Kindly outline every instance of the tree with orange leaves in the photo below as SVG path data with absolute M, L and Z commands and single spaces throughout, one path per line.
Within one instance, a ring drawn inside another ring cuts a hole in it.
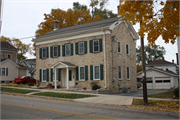
M 171 42 L 173 44 L 174 44 L 177 36 L 179 36 L 179 1 L 163 0 L 155 0 L 145 1 L 147 0 L 140 1 L 136 1 L 122 0 L 118 1 L 121 3 L 119 11 L 120 15 L 124 18 L 127 18 L 128 21 L 133 24 L 140 23 L 138 22 L 142 21 L 142 23 L 138 33 L 142 37 L 144 37 L 145 33 L 147 33 L 147 39 L 150 45 L 155 46 L 155 42 L 160 35 L 166 44 L 167 43 Z

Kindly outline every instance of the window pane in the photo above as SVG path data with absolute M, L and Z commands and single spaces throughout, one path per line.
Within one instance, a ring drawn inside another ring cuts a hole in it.
M 80 67 L 80 79 L 85 79 L 84 67 Z
M 118 42 L 118 52 L 120 52 L 120 42 Z
M 44 47 L 42 50 L 43 54 L 43 58 L 47 57 L 46 56 L 46 49 Z
M 127 79 L 129 79 L 129 67 L 127 67 Z
M 5 75 L 5 68 L 2 68 L 2 75 Z
M 99 66 L 95 66 L 94 70 L 95 68 L 95 79 L 101 79 L 98 77 L 100 77 L 99 73 L 100 75 L 99 70 Z
M 54 47 L 54 55 L 56 58 L 57 54 L 57 47 Z
M 126 46 L 126 54 L 129 54 L 129 47 L 127 43 Z
M 119 75 L 119 79 L 121 79 L 121 66 L 118 67 Z
M 84 53 L 84 42 L 80 42 L 79 45 L 79 53 L 82 54 Z
M 46 81 L 47 77 L 46 79 L 46 70 L 43 70 L 43 81 Z
M 94 40 L 93 43 L 94 48 L 94 52 L 98 52 L 99 50 L 99 41 L 98 40 Z
M 71 54 L 70 50 L 71 52 L 71 47 L 69 43 L 67 46 L 66 44 L 66 56 L 70 55 Z

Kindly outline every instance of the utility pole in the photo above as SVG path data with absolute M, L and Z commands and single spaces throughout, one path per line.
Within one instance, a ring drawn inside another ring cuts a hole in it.
M 148 105 L 147 92 L 146 76 L 145 61 L 144 46 L 144 39 L 145 38 L 141 37 L 141 54 L 142 68 L 142 75 L 143 89 L 143 94 L 144 106 L 147 106 Z M 140 21 L 140 26 L 141 28 L 142 21 Z

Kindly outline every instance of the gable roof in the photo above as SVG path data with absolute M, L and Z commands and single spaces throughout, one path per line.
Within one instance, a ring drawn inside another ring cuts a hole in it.
M 18 49 L 14 47 L 14 46 L 7 42 L 1 42 L 1 49 L 8 49 L 12 50 L 16 50 Z
M 176 65 L 176 64 L 163 60 L 155 60 L 146 65 L 147 66 L 152 66 L 165 65 Z
M 66 67 L 73 67 L 73 68 L 77 66 L 69 62 L 59 61 L 58 62 L 51 66 L 51 68 L 53 68 L 59 64 L 61 64 L 65 66 Z
M 173 76 L 178 76 L 178 74 L 174 73 L 174 72 L 169 70 L 165 71 L 165 70 L 152 67 L 150 67 L 146 69 L 146 72 L 150 70 L 158 71 L 159 72 Z M 137 73 L 137 75 L 142 74 L 142 71 L 141 71 Z
M 24 66 L 16 63 L 14 62 L 10 59 L 1 59 L 0 65 L 1 64 L 2 64 L 7 61 L 11 62 L 12 63 L 19 68 L 28 68 Z

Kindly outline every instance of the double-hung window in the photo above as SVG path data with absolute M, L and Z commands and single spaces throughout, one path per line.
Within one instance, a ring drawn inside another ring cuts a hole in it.
M 129 81 L 130 77 L 130 69 L 131 68 L 127 67 L 127 78 Z
M 80 80 L 83 80 L 81 81 L 85 80 L 85 67 L 79 67 Z
M 43 82 L 46 82 L 47 80 L 47 73 L 45 68 L 43 71 Z
M 84 42 L 79 42 L 78 45 L 79 51 L 78 49 L 79 52 L 77 53 L 82 54 L 84 54 Z
M 93 40 L 93 52 L 99 52 L 99 40 Z
M 6 70 L 5 68 L 1 68 L 2 74 L 0 75 L 5 76 L 5 71 L 6 73 L 5 69 Z
M 118 66 L 118 74 L 119 80 L 123 79 L 121 77 L 121 66 Z
M 53 46 L 53 57 L 57 57 L 58 55 L 58 46 Z
M 65 54 L 66 56 L 70 56 L 71 54 L 71 44 L 66 44 L 65 47 Z
M 119 41 L 118 42 L 118 53 L 121 53 L 121 45 Z
M 126 44 L 126 54 L 129 55 L 129 46 L 130 45 Z
M 46 58 L 46 48 L 42 48 L 42 58 Z
M 8 59 L 11 59 L 11 55 L 9 53 L 7 56 Z
M 98 65 L 99 66 L 94 66 L 94 80 L 100 80 L 100 66 Z

